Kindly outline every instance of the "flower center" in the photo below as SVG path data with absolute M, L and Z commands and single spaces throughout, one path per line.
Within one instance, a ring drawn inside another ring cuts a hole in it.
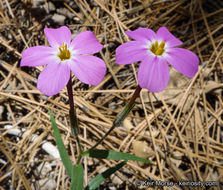
M 61 60 L 62 61 L 66 60 L 70 58 L 70 52 L 67 48 L 67 44 L 62 43 L 64 44 L 63 45 L 59 47 L 59 51 L 60 51 L 58 54 L 58 56 Z
M 158 56 L 163 54 L 164 52 L 165 42 L 163 41 L 159 44 L 158 45 L 158 41 L 155 41 L 155 43 L 151 45 L 153 46 L 150 48 L 151 52 Z

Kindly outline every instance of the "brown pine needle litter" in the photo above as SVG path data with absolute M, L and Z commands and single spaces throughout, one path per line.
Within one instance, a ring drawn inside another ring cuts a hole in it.
M 199 71 L 193 79 L 188 79 L 171 68 L 169 85 L 163 92 L 153 94 L 143 89 L 140 97 L 136 101 L 136 105 L 122 125 L 114 130 L 98 148 L 119 151 L 134 154 L 150 160 L 155 164 L 151 166 L 131 161 L 114 175 L 101 185 L 101 189 L 223 189 L 223 20 L 223 2 L 219 0 L 108 0 L 76 0 L 72 1 L 40 0 L 0 0 L 0 190 L 6 189 L 67 190 L 70 186 L 70 180 L 59 158 L 45 149 L 46 142 L 52 145 L 54 151 L 55 142 L 48 112 L 48 108 L 53 112 L 72 162 L 75 163 L 77 158 L 77 145 L 71 134 L 69 126 L 69 109 L 67 92 L 65 87 L 57 96 L 48 97 L 39 92 L 36 87 L 38 75 L 43 68 L 19 67 L 23 50 L 31 46 L 48 45 L 42 29 L 46 27 L 56 28 L 62 25 L 66 25 L 71 29 L 73 36 L 84 30 L 90 30 L 94 32 L 99 40 L 105 46 L 99 55 L 107 64 L 107 73 L 101 84 L 97 86 L 86 86 L 73 76 L 74 99 L 80 126 L 80 140 L 85 150 L 95 144 L 109 129 L 115 117 L 129 99 L 137 85 L 137 74 L 139 63 L 123 66 L 117 65 L 115 61 L 115 49 L 121 44 L 131 39 L 123 31 L 146 27 L 155 30 L 162 26 L 166 26 L 174 35 L 184 42 L 183 47 L 189 49 L 197 54 L 200 59 Z M 82 162 L 85 170 L 85 185 L 95 176 L 118 163 L 117 161 L 98 160 L 85 157 Z M 183 181 L 190 182 L 207 182 L 205 187 L 197 186 L 193 187 L 178 184 Z M 158 185 L 152 186 L 148 185 L 151 180 L 162 183 L 167 182 L 178 183 L 172 186 Z M 136 181 L 141 181 L 144 185 L 136 186 Z

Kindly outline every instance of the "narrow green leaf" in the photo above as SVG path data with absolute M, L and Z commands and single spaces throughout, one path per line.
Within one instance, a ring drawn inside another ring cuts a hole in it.
M 49 111 L 50 117 L 52 125 L 54 130 L 54 134 L 56 142 L 60 155 L 62 161 L 69 176 L 71 177 L 72 175 L 72 163 L 66 150 L 65 146 L 63 142 L 58 128 L 54 118 L 50 110 Z
M 86 190 L 93 190 L 99 187 L 100 184 L 105 181 L 105 179 L 112 175 L 114 173 L 126 164 L 126 161 L 124 161 L 120 163 L 115 166 L 108 169 L 104 172 L 100 174 L 99 174 L 89 182 L 89 183 L 85 189 Z
M 71 186 L 70 190 L 83 190 L 83 186 L 84 174 L 82 165 L 78 164 L 76 165 L 74 165 L 72 171 Z
M 143 158 L 141 158 L 137 156 L 126 153 L 117 152 L 112 150 L 103 150 L 97 149 L 94 149 L 87 151 L 83 153 L 83 156 L 86 156 L 100 159 L 115 160 L 128 160 L 126 161 L 131 160 L 138 161 L 147 163 L 152 164 L 152 162 L 150 162 L 150 161 Z

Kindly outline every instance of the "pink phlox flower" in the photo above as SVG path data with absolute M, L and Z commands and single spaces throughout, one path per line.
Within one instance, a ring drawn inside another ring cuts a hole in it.
M 133 31 L 127 31 L 126 34 L 134 40 L 125 43 L 119 46 L 116 50 L 116 62 L 119 64 L 128 64 L 136 62 L 141 61 L 138 72 L 138 81 L 141 88 L 146 88 L 152 92 L 159 92 L 165 89 L 168 84 L 169 78 L 169 68 L 167 62 L 171 65 L 177 70 L 184 75 L 191 78 L 196 74 L 198 70 L 199 60 L 197 56 L 192 52 L 186 49 L 175 47 L 183 44 L 180 40 L 176 38 L 169 32 L 167 28 L 161 26 L 156 34 L 153 30 L 145 28 L 139 28 Z
M 25 50 L 22 54 L 21 66 L 33 66 L 31 67 L 47 65 L 44 69 L 40 74 L 38 78 L 37 84 L 37 88 L 43 93 L 49 96 L 55 95 L 64 88 L 67 84 L 70 78 L 70 71 L 74 72 L 73 73 L 81 82 L 92 85 L 98 85 L 102 80 L 106 73 L 106 66 L 103 60 L 97 57 L 88 54 L 93 54 L 98 52 L 104 47 L 98 41 L 96 37 L 93 32 L 89 31 L 85 31 L 78 34 L 71 42 L 71 31 L 65 26 L 56 29 L 46 28 L 45 27 L 44 32 L 48 40 L 50 47 L 46 46 L 39 46 L 31 47 Z

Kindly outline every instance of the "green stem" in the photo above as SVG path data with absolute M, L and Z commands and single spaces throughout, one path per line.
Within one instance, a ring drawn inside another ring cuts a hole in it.
M 134 93 L 129 102 L 130 103 L 127 103 L 123 109 L 117 116 L 114 121 L 112 126 L 109 130 L 91 149 L 90 147 L 90 150 L 94 149 L 108 136 L 115 127 L 119 126 L 124 119 L 125 119 L 128 114 L 132 109 L 134 107 L 136 98 L 138 97 L 142 88 L 138 85 Z
M 76 138 L 80 152 L 81 153 L 83 152 L 82 149 L 78 135 L 79 132 L 78 127 L 78 122 L 76 114 L 76 111 L 74 105 L 73 94 L 72 85 L 72 81 L 71 76 L 70 78 L 67 85 L 67 89 L 68 93 L 69 101 L 70 108 L 69 113 L 71 125 L 71 131 L 72 135 Z

